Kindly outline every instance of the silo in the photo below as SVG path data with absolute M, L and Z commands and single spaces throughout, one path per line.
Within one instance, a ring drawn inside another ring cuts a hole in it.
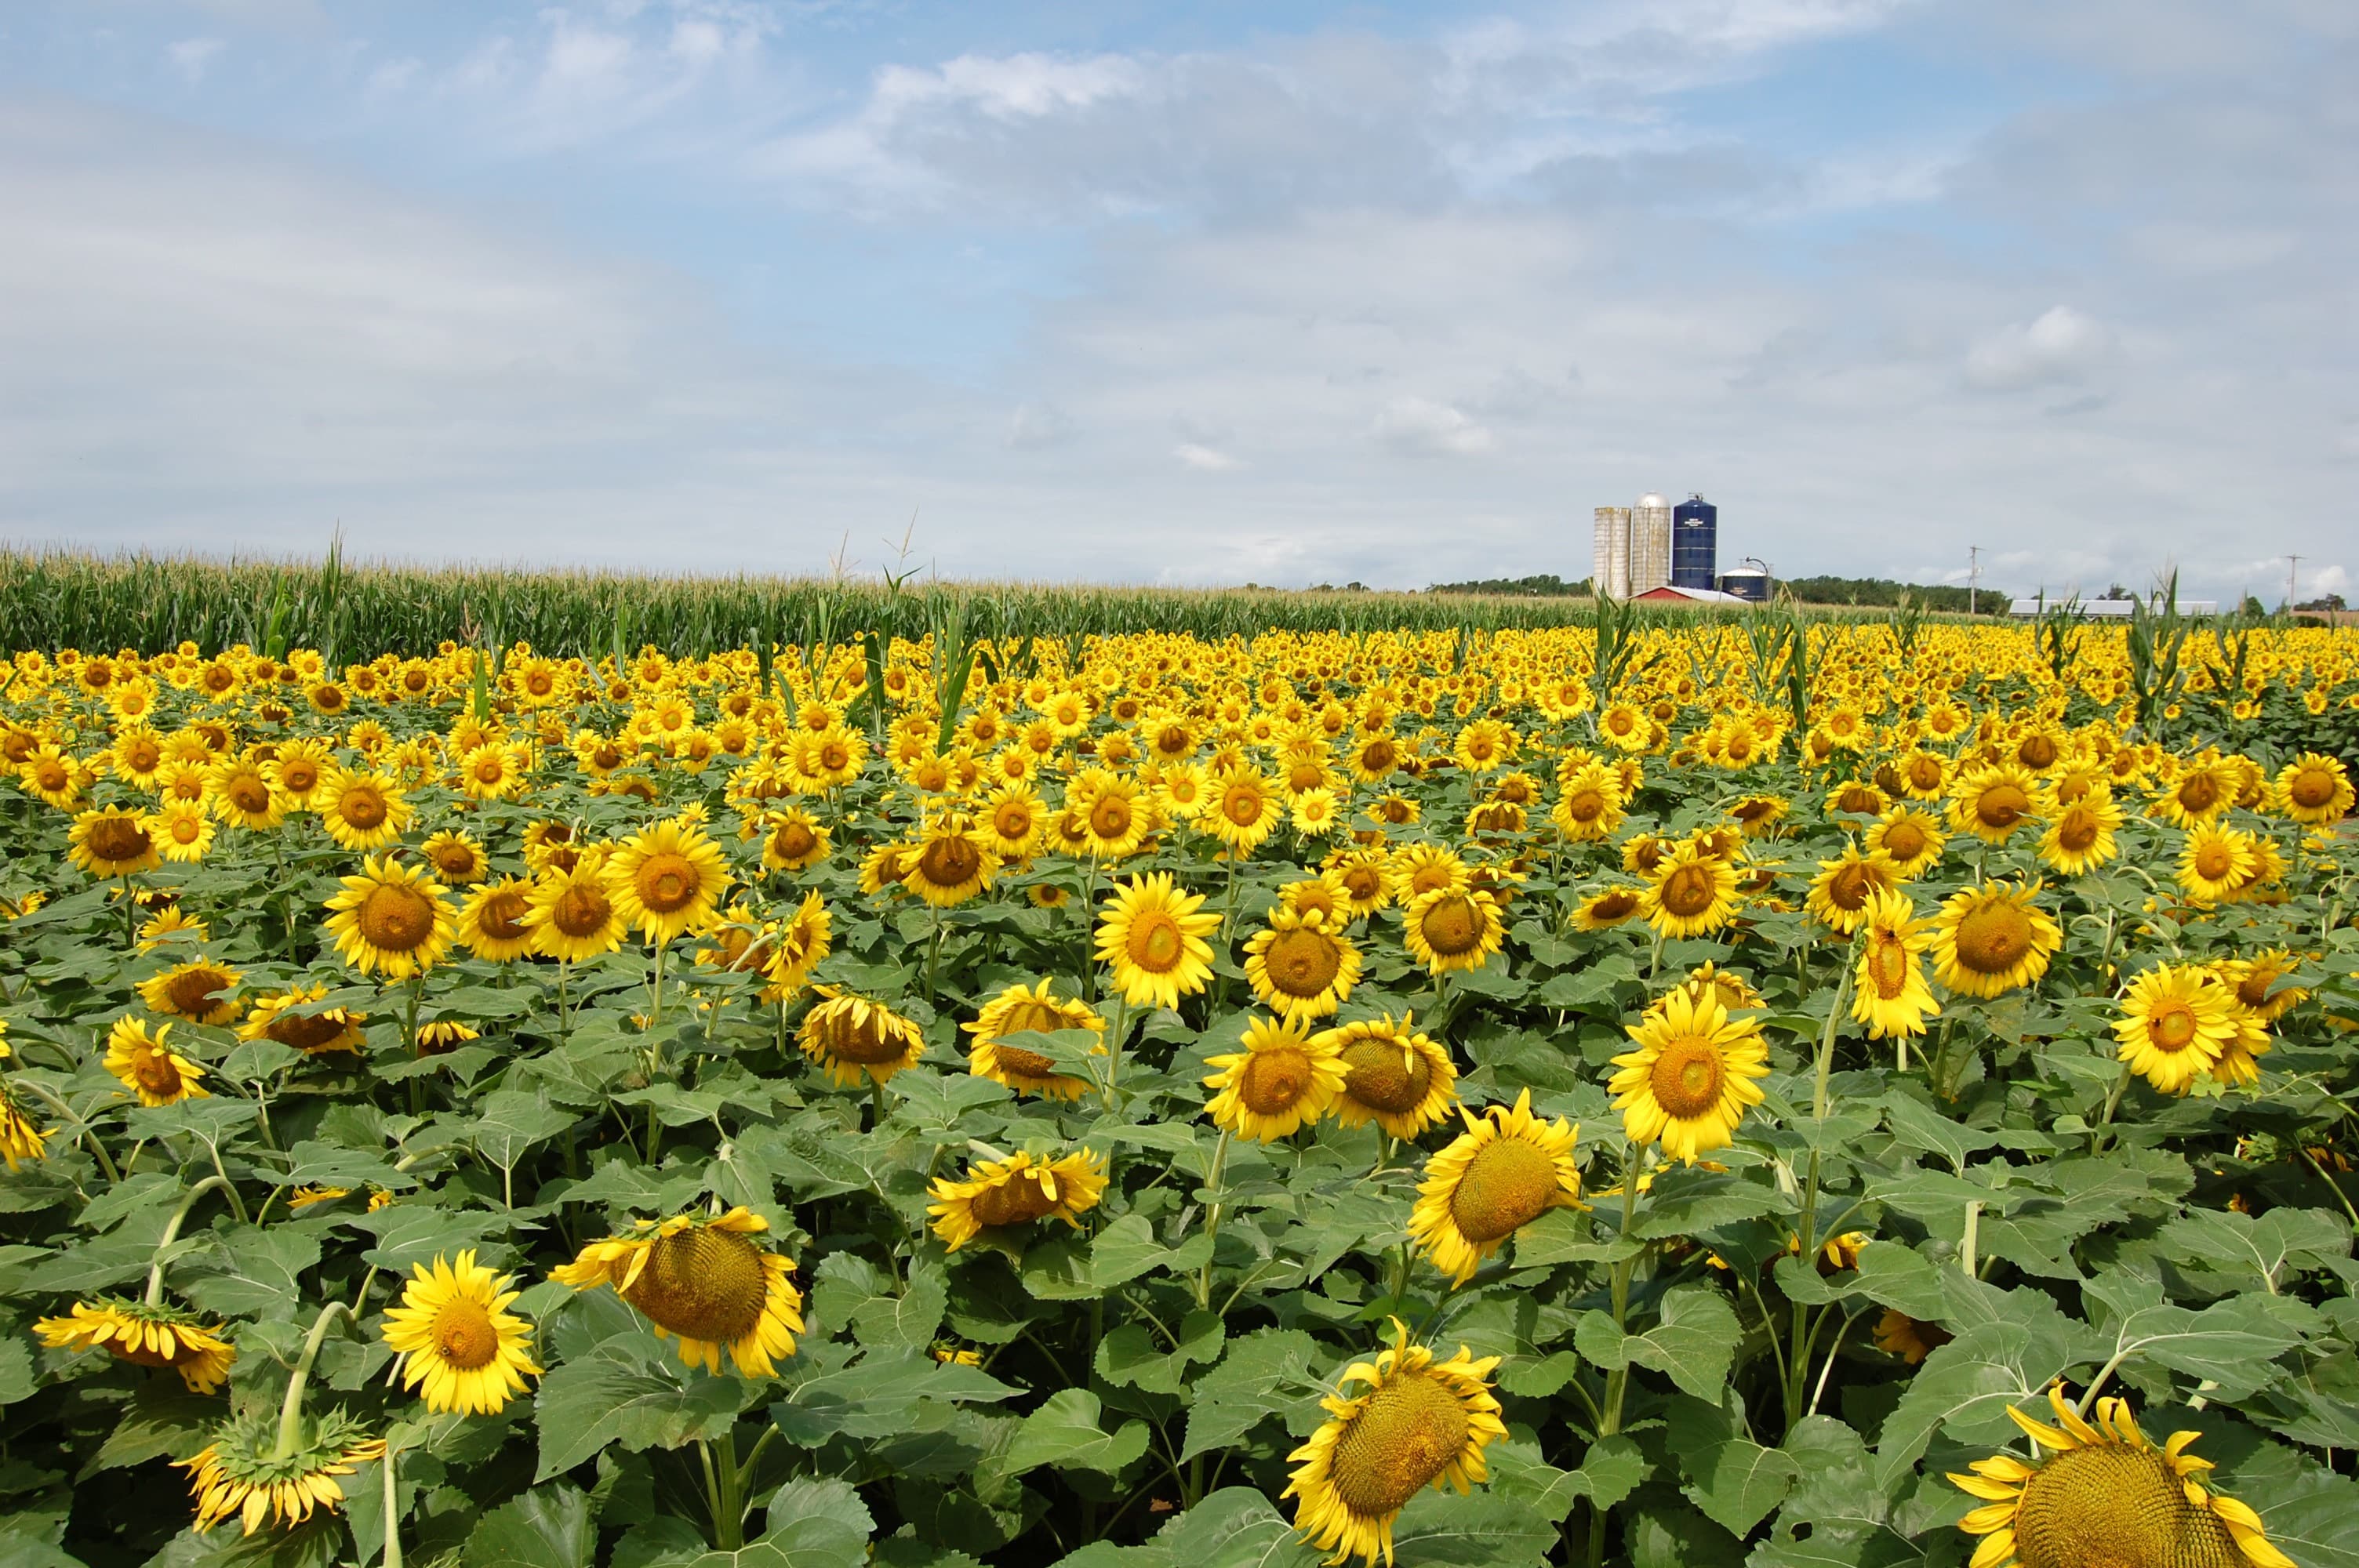
M 1692 494 L 1673 511 L 1669 581 L 1676 587 L 1710 589 L 1715 585 L 1717 509 L 1699 494 Z
M 1770 596 L 1771 582 L 1767 572 L 1759 567 L 1745 566 L 1737 568 L 1721 575 L 1718 585 L 1721 590 L 1751 602 L 1766 602 Z
M 1669 502 L 1660 494 L 1650 492 L 1641 497 L 1630 513 L 1630 593 L 1634 596 L 1661 587 L 1671 580 L 1673 514 Z
M 1629 595 L 1631 512 L 1628 508 L 1603 506 L 1594 509 L 1593 586 L 1595 591 L 1622 599 Z

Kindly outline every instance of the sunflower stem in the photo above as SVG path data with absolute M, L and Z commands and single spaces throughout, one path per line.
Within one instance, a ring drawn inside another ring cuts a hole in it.
M 383 1508 L 385 1520 L 383 1563 L 384 1568 L 402 1568 L 402 1555 L 398 1531 L 397 1487 L 397 1450 L 389 1444 L 382 1458 Z
M 2300 1149 L 2299 1153 L 2335 1195 L 2351 1220 L 2354 1233 L 2359 1233 L 2359 1210 L 2354 1208 L 2349 1196 L 2326 1171 L 2322 1165 L 2308 1149 Z
M 1220 1132 L 1206 1183 L 1207 1191 L 1211 1193 L 1204 1231 L 1208 1240 L 1207 1253 L 1199 1271 L 1196 1294 L 1200 1310 L 1208 1310 L 1212 1266 L 1223 1210 L 1222 1193 L 1226 1154 L 1231 1136 L 1225 1127 Z
M 113 1184 L 120 1184 L 123 1177 L 91 1125 L 57 1095 L 43 1086 L 28 1079 L 16 1078 L 11 1080 L 12 1087 L 21 1088 L 30 1093 L 76 1125 L 78 1133 Z
M 2108 1137 L 2108 1130 L 2115 1115 L 2121 1101 L 2136 1074 L 2132 1065 L 2125 1062 L 2107 1097 L 2096 1127 L 2092 1130 L 2092 1153 L 2102 1152 Z
M 197 1202 L 208 1192 L 229 1185 L 226 1177 L 217 1174 L 204 1178 L 193 1185 L 172 1213 L 155 1247 L 143 1299 L 147 1305 L 158 1305 L 162 1300 L 167 1251 L 176 1240 L 186 1219 Z
M 1626 1246 L 1635 1228 L 1639 1173 L 1636 1144 L 1625 1138 L 1622 1165 L 1623 1208 L 1617 1239 Z M 1598 1423 L 1599 1441 L 1619 1434 L 1628 1373 L 1626 1365 L 1608 1372 L 1605 1401 Z M 1636 1261 L 1636 1253 L 1617 1259 L 1612 1273 L 1612 1306 L 1617 1335 L 1626 1335 L 1630 1287 Z M 1586 1559 L 1592 1568 L 1603 1563 L 1609 1510 L 1592 1502 Z
M 1109 1111 L 1118 1111 L 1120 1104 L 1118 1083 L 1124 1044 L 1129 1023 L 1127 997 L 1116 997 L 1112 1011 L 1113 1021 L 1107 1031 L 1107 1045 L 1108 1056 L 1104 1079 L 1104 1102 Z
M 353 1310 L 343 1302 L 332 1301 L 323 1306 L 308 1335 L 299 1360 L 290 1376 L 281 1406 L 273 1458 L 281 1461 L 292 1455 L 299 1445 L 302 1419 L 302 1396 L 311 1369 L 330 1327 L 339 1316 L 352 1318 Z

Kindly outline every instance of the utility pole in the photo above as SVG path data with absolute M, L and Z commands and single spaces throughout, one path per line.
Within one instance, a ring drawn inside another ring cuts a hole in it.
M 1979 546 L 1970 546 L 1970 589 L 1969 610 L 1970 616 L 1977 612 L 1979 569 Z
M 2298 562 L 2301 557 L 2297 555 L 2288 555 L 2288 582 L 2286 604 L 2287 612 L 2289 616 L 2293 613 L 2296 601 L 2296 589 Z

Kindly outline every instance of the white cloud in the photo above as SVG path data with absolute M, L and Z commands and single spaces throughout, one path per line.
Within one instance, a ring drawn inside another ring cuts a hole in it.
M 1017 406 L 1011 416 L 1005 444 L 1015 450 L 1032 450 L 1060 445 L 1071 439 L 1074 433 L 1073 422 L 1064 411 L 1051 403 L 1027 402 Z
M 200 37 L 179 40 L 168 46 L 166 53 L 174 70 L 191 84 L 201 81 L 214 60 L 226 48 L 224 40 L 216 38 Z
M 2015 390 L 2049 384 L 2079 382 L 2101 362 L 2113 348 L 2113 335 L 2093 319 L 2068 306 L 2057 304 L 2027 323 L 2003 328 L 1974 344 L 1964 363 L 1968 384 L 1985 390 Z
M 1173 454 L 1188 468 L 1205 472 L 1227 472 L 1241 466 L 1236 459 L 1212 447 L 1196 441 L 1183 441 L 1173 448 Z
M 1372 425 L 1372 433 L 1379 442 L 1404 452 L 1470 456 L 1492 452 L 1498 445 L 1496 435 L 1457 407 L 1421 397 L 1410 396 L 1393 399 L 1379 411 Z

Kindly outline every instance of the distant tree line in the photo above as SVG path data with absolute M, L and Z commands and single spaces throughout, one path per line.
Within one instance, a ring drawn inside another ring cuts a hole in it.
M 1984 611 L 2005 611 L 2010 600 L 2004 591 L 1985 586 L 1971 593 L 1965 587 L 1911 584 L 1880 578 L 1850 578 L 1822 575 L 1780 580 L 1778 586 L 1802 603 L 1876 607 L 1896 606 L 1906 592 L 1917 605 L 1937 611 L 1966 611 L 1970 606 Z
M 1437 594 L 1474 594 L 1538 597 L 1586 597 L 1592 592 L 1592 579 L 1586 579 L 1568 583 L 1553 574 L 1539 574 L 1522 578 L 1476 579 L 1431 585 L 1427 591 Z

